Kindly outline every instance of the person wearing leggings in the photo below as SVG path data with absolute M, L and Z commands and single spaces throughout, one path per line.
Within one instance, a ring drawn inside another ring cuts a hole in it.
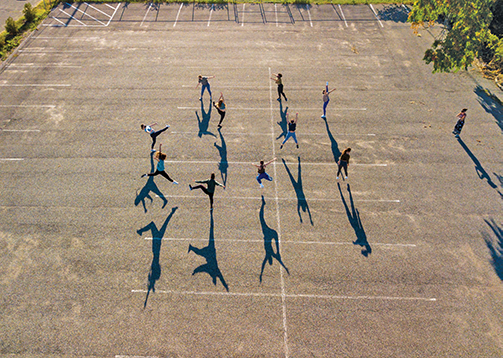
M 258 168 L 258 174 L 256 178 L 256 179 L 262 189 L 264 187 L 262 183 L 262 179 L 269 180 L 267 181 L 271 181 L 273 180 L 271 176 L 270 175 L 266 173 L 266 166 L 270 164 L 277 159 L 275 158 L 266 163 L 265 164 L 263 160 L 261 160 L 259 164 L 253 164 L 254 166 Z
M 282 75 L 281 73 L 277 74 L 272 74 L 273 77 L 270 78 L 273 79 L 277 85 L 278 97 L 277 101 L 281 101 L 281 96 L 283 96 L 286 102 L 287 100 L 287 98 L 283 90 Z
M 326 82 L 326 89 L 322 91 L 323 97 L 323 114 L 321 117 L 322 119 L 326 119 L 326 109 L 330 100 L 329 95 L 329 94 L 335 90 L 335 88 L 329 91 L 328 82 Z
M 218 124 L 218 128 L 220 128 L 223 126 L 221 125 L 226 113 L 226 106 L 224 100 L 224 98 L 222 92 L 220 94 L 220 97 L 217 103 L 213 102 L 213 105 L 217 110 L 220 115 L 220 120 Z
M 166 158 L 166 154 L 160 151 L 161 147 L 160 145 L 159 151 L 156 152 L 154 158 L 158 161 L 157 166 L 155 172 L 151 173 L 144 174 L 141 176 L 142 178 L 146 176 L 154 176 L 161 175 L 174 184 L 180 184 L 176 181 L 175 181 L 166 173 L 165 168 L 165 164 L 164 162 Z
M 167 125 L 163 129 L 156 131 L 152 128 L 154 126 L 158 124 L 156 123 L 154 123 L 150 125 L 141 124 L 140 126 L 142 130 L 149 134 L 152 139 L 152 143 L 151 147 L 152 151 L 155 151 L 154 148 L 156 141 L 157 136 L 158 136 L 163 132 L 167 130 L 167 129 L 171 126 Z
M 220 186 L 224 188 L 225 190 L 225 185 L 224 185 L 220 183 L 215 180 L 215 175 L 213 172 L 210 177 L 210 179 L 201 181 L 195 181 L 195 183 L 206 184 L 206 188 L 204 185 L 193 186 L 189 184 L 189 189 L 192 190 L 197 189 L 201 189 L 205 194 L 209 196 L 210 202 L 210 209 L 213 210 L 213 198 L 216 186 Z
M 341 170 L 343 167 L 345 174 L 344 180 L 345 179 L 347 179 L 348 174 L 347 170 L 350 158 L 350 154 L 351 148 L 346 148 L 342 153 L 339 160 L 338 165 L 338 170 L 337 174 L 336 179 L 339 179 L 339 175 L 341 174 Z

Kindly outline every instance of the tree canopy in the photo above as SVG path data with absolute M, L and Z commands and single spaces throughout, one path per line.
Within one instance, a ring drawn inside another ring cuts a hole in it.
M 409 15 L 409 20 L 412 24 L 412 28 L 416 31 L 421 27 L 432 26 L 438 19 L 442 19 L 448 31 L 434 41 L 431 48 L 426 51 L 424 58 L 427 64 L 433 63 L 433 72 L 447 72 L 465 69 L 472 64 L 475 58 L 479 58 L 483 52 L 489 53 L 492 64 L 503 64 L 503 41 L 489 30 L 493 17 L 492 10 L 497 2 L 501 5 L 501 0 L 416 0 Z

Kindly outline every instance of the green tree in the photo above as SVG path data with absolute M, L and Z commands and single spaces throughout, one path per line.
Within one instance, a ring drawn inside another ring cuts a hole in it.
M 23 12 L 26 22 L 29 23 L 33 22 L 35 18 L 36 14 L 33 8 L 30 3 L 25 3 L 23 10 Z
M 448 29 L 444 37 L 435 40 L 431 48 L 426 51 L 424 59 L 428 64 L 433 62 L 433 72 L 449 72 L 467 68 L 478 57 L 480 52 L 487 47 L 497 50 L 499 39 L 489 31 L 489 26 L 493 17 L 491 10 L 494 0 L 417 0 L 408 18 L 416 32 L 419 27 L 433 26 L 439 17 L 445 19 L 445 23 Z
M 5 24 L 5 29 L 8 35 L 8 36 L 13 37 L 18 33 L 18 30 L 17 25 L 15 21 L 12 17 L 8 17 Z

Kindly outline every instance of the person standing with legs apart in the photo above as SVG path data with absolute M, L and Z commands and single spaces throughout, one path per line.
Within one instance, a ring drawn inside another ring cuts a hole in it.
M 458 121 L 457 122 L 452 133 L 454 134 L 456 138 L 459 138 L 459 134 L 460 134 L 465 122 L 466 116 L 467 115 L 466 113 L 467 109 L 465 108 L 461 110 L 461 111 L 457 116 Z
M 160 174 L 161 175 L 174 184 L 180 184 L 176 181 L 175 181 L 171 178 L 169 176 L 165 171 L 165 164 L 164 162 L 166 158 L 166 154 L 161 152 L 162 143 L 161 145 L 160 143 L 159 149 L 156 153 L 154 158 L 158 161 L 156 169 L 156 171 L 152 173 L 144 174 L 141 176 L 142 178 L 146 176 L 156 176 Z
M 156 123 L 154 123 L 150 125 L 141 124 L 140 126 L 142 130 L 143 130 L 151 136 L 152 140 L 151 150 L 155 152 L 154 148 L 156 141 L 157 136 L 158 136 L 163 132 L 167 130 L 170 126 L 168 125 L 164 126 L 166 127 L 158 131 L 155 131 L 152 127 L 158 124 Z
M 262 179 L 269 180 L 267 181 L 271 181 L 274 179 L 267 174 L 265 170 L 266 166 L 270 164 L 277 159 L 276 158 L 276 157 L 266 163 L 265 164 L 263 160 L 261 160 L 259 164 L 253 164 L 254 166 L 258 168 L 258 175 L 256 178 L 261 188 L 263 188 Z
M 209 82 L 208 83 L 208 79 L 211 79 L 215 77 L 216 76 L 205 76 L 199 75 L 198 78 L 198 84 L 196 85 L 196 89 L 200 84 L 202 85 L 201 94 L 199 100 L 202 100 L 203 95 L 205 88 L 209 92 L 210 98 L 211 101 L 212 95 Z
M 195 181 L 195 183 L 207 184 L 207 188 L 203 185 L 193 186 L 189 184 L 189 189 L 192 190 L 197 189 L 201 189 L 204 193 L 208 195 L 210 200 L 210 210 L 213 210 L 213 198 L 216 186 L 220 186 L 224 188 L 225 190 L 225 185 L 218 183 L 215 179 L 215 175 L 213 172 L 210 177 L 210 179 L 201 181 Z
M 271 77 L 272 81 L 273 79 L 277 85 L 278 97 L 277 101 L 281 101 L 281 96 L 282 94 L 286 102 L 287 100 L 287 98 L 284 92 L 283 91 L 282 74 L 280 73 L 278 74 L 272 74 L 273 77 Z
M 344 179 L 347 179 L 348 175 L 348 166 L 350 158 L 350 154 L 351 148 L 346 148 L 342 153 L 339 160 L 338 165 L 338 170 L 337 174 L 336 179 L 339 179 L 339 175 L 341 174 L 341 169 L 344 168 L 345 175 Z
M 322 119 L 326 119 L 326 109 L 330 100 L 329 95 L 329 94 L 335 90 L 335 88 L 331 90 L 329 90 L 328 84 L 328 80 L 326 83 L 326 89 L 322 91 L 323 97 L 323 114 L 321 117 Z
M 213 102 L 213 105 L 217 110 L 220 115 L 220 120 L 217 127 L 220 128 L 223 126 L 221 125 L 226 113 L 226 106 L 224 100 L 224 98 L 222 92 L 220 93 L 220 97 L 217 103 Z
M 288 112 L 286 115 L 288 126 L 288 132 L 285 137 L 285 138 L 280 147 L 280 149 L 282 149 L 284 145 L 289 138 L 293 138 L 296 144 L 296 147 L 299 148 L 298 142 L 297 140 L 295 130 L 296 132 L 296 128 L 298 117 L 298 113 L 296 113 L 296 116 L 294 120 L 293 117 L 290 121 Z

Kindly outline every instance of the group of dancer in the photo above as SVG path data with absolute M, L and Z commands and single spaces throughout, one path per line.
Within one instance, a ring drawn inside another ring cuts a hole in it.
M 157 161 L 156 171 L 149 173 L 145 173 L 140 177 L 161 175 L 174 184 L 180 184 L 171 178 L 165 170 L 165 160 L 167 155 L 161 151 L 162 144 L 159 145 L 159 150 L 155 149 L 157 137 L 168 129 L 169 125 L 157 131 L 152 128 L 158 124 L 154 123 L 149 125 L 141 124 L 140 126 L 142 130 L 149 134 L 152 140 L 151 151 L 155 153 L 154 157 Z M 209 180 L 195 180 L 194 182 L 201 185 L 193 186 L 189 184 L 189 190 L 201 189 L 209 198 L 210 204 L 210 210 L 213 210 L 213 199 L 216 187 L 219 186 L 225 189 L 225 185 L 215 180 L 215 173 L 211 173 Z M 288 131 L 280 146 L 280 150 L 291 137 L 294 141 L 298 149 L 299 147 L 296 132 L 298 117 L 298 112 L 293 119 L 286 112 Z M 276 157 L 267 162 L 262 160 L 257 164 L 253 164 L 257 169 L 258 174 L 256 179 L 260 187 L 264 188 L 262 180 L 272 181 L 273 179 L 266 171 L 266 167 L 277 159 Z M 338 162 L 338 171 L 336 177 L 337 180 L 344 169 L 344 180 L 348 178 L 348 170 L 351 148 L 347 148 L 342 153 Z M 211 102 L 212 98 L 211 88 L 208 80 L 216 76 L 205 76 L 199 75 L 196 89 L 201 84 L 201 92 L 199 100 L 202 101 L 205 90 L 209 93 Z M 220 129 L 226 113 L 226 105 L 222 91 L 218 101 L 212 103 L 220 115 L 220 120 L 217 126 Z M 284 100 L 287 101 L 282 80 L 282 73 L 272 74 L 271 78 L 277 85 L 278 97 L 278 101 Z M 336 89 L 329 90 L 328 83 L 326 81 L 326 88 L 322 91 L 323 99 L 323 114 L 321 118 L 326 119 L 326 109 L 330 100 L 328 95 Z

